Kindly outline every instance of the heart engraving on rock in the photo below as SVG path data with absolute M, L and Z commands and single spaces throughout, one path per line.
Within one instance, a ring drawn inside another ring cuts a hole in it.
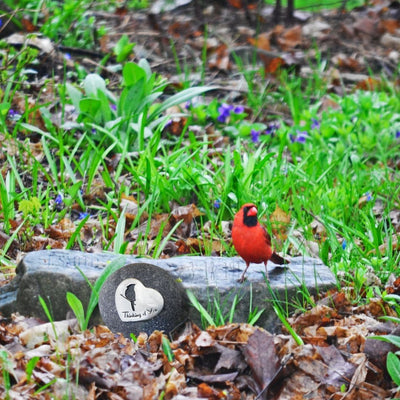
M 143 321 L 148 320 L 156 316 L 162 311 L 164 304 L 164 300 L 161 294 L 155 289 L 144 286 L 142 282 L 134 278 L 129 278 L 122 281 L 118 286 L 115 292 L 115 304 L 120 319 L 125 322 Z

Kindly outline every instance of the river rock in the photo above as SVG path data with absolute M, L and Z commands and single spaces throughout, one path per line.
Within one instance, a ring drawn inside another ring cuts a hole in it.
M 99 308 L 102 320 L 114 332 L 123 333 L 127 338 L 132 333 L 137 335 L 141 332 L 151 333 L 156 330 L 160 330 L 170 333 L 183 324 L 188 319 L 189 304 L 184 287 L 168 271 L 149 263 L 133 263 L 120 268 L 107 278 L 101 289 L 99 297 Z
M 208 309 L 213 308 L 214 297 L 226 313 L 230 310 L 235 294 L 241 299 L 235 309 L 234 322 L 247 322 L 250 310 L 265 310 L 257 322 L 258 325 L 272 332 L 279 332 L 280 324 L 272 308 L 271 298 L 275 297 L 291 307 L 298 299 L 301 304 L 304 297 L 334 287 L 336 280 L 331 271 L 319 259 L 302 257 L 290 258 L 290 264 L 283 267 L 268 262 L 268 286 L 264 279 L 265 270 L 263 264 L 251 264 L 246 274 L 247 279 L 243 284 L 237 283 L 245 267 L 245 263 L 241 258 L 186 256 L 154 260 L 124 255 L 126 264 L 145 262 L 159 267 L 181 281 L 184 288 L 192 291 L 202 305 Z M 70 309 L 66 300 L 66 291 L 72 292 L 82 301 L 85 311 L 92 291 L 76 267 L 81 269 L 89 281 L 94 283 L 108 263 L 120 256 L 110 253 L 89 253 L 67 250 L 43 250 L 28 253 L 17 267 L 17 275 L 10 284 L 0 288 L 0 312 L 7 315 L 15 311 L 27 316 L 34 316 L 46 320 L 45 314 L 38 300 L 39 295 L 45 299 L 55 320 L 65 319 Z M 199 324 L 201 320 L 198 311 L 190 307 L 189 318 Z M 97 309 L 91 323 L 102 323 L 100 314 Z

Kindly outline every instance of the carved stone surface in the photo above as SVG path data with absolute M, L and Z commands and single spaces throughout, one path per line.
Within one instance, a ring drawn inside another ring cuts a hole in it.
M 183 287 L 192 291 L 204 307 L 212 303 L 215 296 L 227 312 L 230 308 L 234 297 L 237 294 L 241 300 L 236 307 L 234 322 L 246 322 L 248 318 L 251 298 L 251 308 L 266 309 L 256 324 L 273 332 L 277 330 L 280 326 L 271 304 L 271 290 L 279 300 L 291 304 L 301 297 L 305 290 L 311 294 L 331 288 L 335 285 L 336 279 L 330 270 L 318 259 L 298 257 L 292 258 L 287 266 L 283 267 L 268 262 L 268 288 L 264 280 L 264 264 L 251 264 L 246 274 L 247 280 L 242 284 L 237 282 L 245 267 L 244 261 L 240 258 L 186 256 L 155 260 L 126 256 L 126 264 L 146 262 L 157 266 L 167 271 L 174 277 L 181 280 Z M 119 256 L 111 253 L 87 253 L 65 250 L 44 250 L 27 254 L 17 267 L 17 276 L 10 284 L 0 288 L 0 312 L 6 315 L 17 311 L 24 315 L 36 316 L 47 320 L 38 299 L 39 294 L 46 299 L 55 320 L 64 319 L 69 309 L 66 299 L 66 291 L 72 291 L 83 303 L 86 310 L 91 290 L 76 267 L 77 265 L 92 283 L 97 279 L 107 263 Z M 198 312 L 191 306 L 189 317 L 199 324 L 200 320 Z M 93 324 L 102 322 L 98 311 L 92 320 Z
M 160 330 L 171 332 L 184 323 L 188 317 L 189 303 L 184 288 L 173 276 L 163 269 L 148 263 L 133 263 L 125 266 L 113 273 L 105 282 L 100 292 L 99 301 L 99 307 L 101 316 L 106 325 L 114 332 L 119 332 L 129 337 L 130 333 L 137 335 L 141 332 L 151 333 L 155 330 Z

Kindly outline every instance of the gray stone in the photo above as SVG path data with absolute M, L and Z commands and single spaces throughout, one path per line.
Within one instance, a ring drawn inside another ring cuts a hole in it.
M 271 305 L 272 293 L 285 304 L 293 305 L 297 298 L 302 302 L 302 293 L 314 295 L 318 292 L 334 287 L 336 281 L 334 275 L 319 259 L 298 257 L 292 258 L 287 266 L 283 267 L 268 262 L 269 288 L 263 279 L 264 264 L 251 264 L 246 274 L 247 279 L 243 284 L 237 283 L 246 265 L 240 257 L 205 257 L 185 256 L 154 260 L 126 256 L 126 264 L 147 262 L 160 267 L 182 281 L 183 287 L 192 291 L 203 306 L 212 305 L 215 295 L 226 311 L 230 309 L 233 299 L 236 294 L 242 299 L 236 307 L 234 322 L 247 322 L 251 299 L 253 308 L 266 309 L 256 324 L 272 332 L 276 332 L 280 325 Z M 119 256 L 111 253 L 85 253 L 77 251 L 59 250 L 44 250 L 27 254 L 17 267 L 17 275 L 11 284 L 0 288 L 0 312 L 7 315 L 16 311 L 24 315 L 46 318 L 38 299 L 39 294 L 47 300 L 55 320 L 64 319 L 69 309 L 66 299 L 66 292 L 71 291 L 81 299 L 85 308 L 90 296 L 90 289 L 76 267 L 80 267 L 92 283 L 98 278 L 106 264 Z M 200 320 L 198 312 L 191 307 L 189 317 L 198 324 Z M 94 314 L 93 323 L 102 322 L 98 312 Z
M 137 335 L 141 332 L 151 333 L 156 330 L 161 330 L 169 333 L 174 331 L 188 319 L 189 302 L 183 287 L 172 275 L 160 267 L 147 263 L 134 263 L 121 268 L 108 277 L 101 289 L 99 299 L 99 307 L 101 316 L 106 325 L 114 332 L 121 332 L 128 338 L 131 332 Z

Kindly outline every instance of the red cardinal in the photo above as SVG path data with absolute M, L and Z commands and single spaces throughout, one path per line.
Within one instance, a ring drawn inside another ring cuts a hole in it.
M 271 247 L 271 237 L 263 226 L 258 222 L 257 217 L 258 211 L 255 205 L 251 203 L 247 203 L 242 206 L 235 216 L 234 219 L 232 231 L 232 238 L 233 244 L 236 250 L 246 263 L 246 267 L 239 281 L 243 283 L 245 275 L 250 263 L 259 263 L 263 262 L 265 264 L 266 276 L 268 276 L 267 267 L 268 260 L 280 265 L 288 263 L 287 261 L 273 251 Z

